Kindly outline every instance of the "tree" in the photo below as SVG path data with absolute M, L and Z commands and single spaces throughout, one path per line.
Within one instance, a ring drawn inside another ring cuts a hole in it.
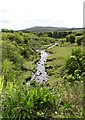
M 13 30 L 3 29 L 0 31 L 4 32 L 8 32 L 13 33 Z

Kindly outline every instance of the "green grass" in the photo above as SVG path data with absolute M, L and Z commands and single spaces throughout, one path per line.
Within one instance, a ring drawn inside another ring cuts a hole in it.
M 72 85 L 66 80 L 63 77 L 65 73 L 64 68 L 65 58 L 66 60 L 67 56 L 70 56 L 73 48 L 78 47 L 79 46 L 74 46 L 74 44 L 64 43 L 64 44 L 61 48 L 60 46 L 56 46 L 47 50 L 47 51 L 52 53 L 48 58 L 46 64 L 46 69 L 49 76 L 48 85 L 50 88 L 55 90 L 56 92 L 57 90 L 56 95 L 56 103 L 57 101 L 57 97 L 58 91 L 61 98 L 61 101 L 63 101 L 63 105 L 58 108 L 58 113 L 57 111 L 54 115 L 54 118 L 77 118 L 82 117 L 83 106 L 82 102 L 83 104 L 83 83 L 79 82 Z
M 27 61 L 24 63 L 24 67 L 30 70 L 33 70 L 35 66 L 34 62 L 32 61 Z
M 62 66 L 64 65 L 65 59 L 68 55 L 71 55 L 71 52 L 74 47 L 75 46 L 68 46 L 62 47 L 56 46 L 50 49 L 48 49 L 48 52 L 52 52 L 53 54 L 50 55 L 47 60 L 46 67 L 48 74 L 49 74 L 53 75 L 48 78 L 50 79 L 54 79 L 59 78 L 57 79 L 61 78 L 61 75 L 59 74 L 63 74 L 60 72 L 63 72 L 63 67 Z
M 26 62 L 22 65 L 28 70 L 26 71 L 22 71 L 24 72 L 20 75 L 19 80 L 21 78 L 23 80 L 26 78 L 31 77 L 33 72 L 37 71 L 36 70 L 36 63 L 35 65 L 34 61 L 24 61 Z

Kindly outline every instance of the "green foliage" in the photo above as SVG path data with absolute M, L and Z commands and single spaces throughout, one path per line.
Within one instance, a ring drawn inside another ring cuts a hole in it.
M 15 64 L 14 66 L 13 62 L 10 61 L 6 59 L 6 60 L 3 61 L 2 68 L 2 77 L 3 75 L 5 80 L 4 81 L 4 87 L 6 87 L 7 83 L 7 81 L 14 82 L 15 82 L 16 78 L 17 80 L 18 71 L 15 70 Z
M 19 51 L 18 47 L 15 47 L 17 46 L 9 41 L 3 41 L 2 46 L 3 47 L 2 52 L 2 57 L 3 55 L 2 60 L 2 62 L 5 62 L 3 61 L 7 59 L 13 62 L 14 65 L 15 63 L 15 69 L 18 71 L 20 71 L 22 66 L 24 62 L 24 58 L 23 57 L 20 53 L 20 49 Z
M 66 41 L 71 43 L 75 43 L 75 35 L 73 34 L 69 35 L 66 36 Z
M 35 88 L 36 87 L 31 87 L 34 85 L 28 86 L 13 86 L 11 89 L 9 88 L 10 84 L 6 89 L 5 95 L 3 96 L 2 103 L 2 117 L 5 118 L 9 118 L 11 120 L 18 119 L 22 120 L 20 119 L 27 120 L 25 119 L 31 120 L 43 118 L 43 119 L 46 118 L 52 117 L 52 113 L 54 112 L 55 108 L 55 98 L 53 93 L 48 88 L 44 87 L 39 87 L 39 85 Z
M 2 73 L 4 76 L 4 78 L 6 82 L 9 81 L 14 81 L 16 79 L 17 82 L 18 80 L 18 79 L 21 75 L 22 72 L 25 72 L 26 68 L 25 70 L 25 66 L 24 68 L 23 65 L 27 60 L 31 60 L 35 59 L 38 55 L 39 54 L 35 53 L 36 48 L 35 45 L 34 41 L 31 38 L 27 37 L 32 35 L 26 34 L 26 35 L 23 33 L 21 34 L 17 32 L 12 33 L 10 32 L 6 32 L 2 33 L 2 57 L 3 55 L 2 60 L 2 68 L 6 69 L 5 70 L 5 73 L 3 69 Z M 32 36 L 34 36 L 33 33 Z M 32 55 L 35 54 L 34 56 Z
M 80 32 L 76 32 L 75 35 L 76 36 L 82 36 L 83 34 L 83 32 L 79 31 Z
M 24 119 L 32 120 L 39 119 L 46 119 L 62 117 L 71 117 L 69 118 L 76 117 L 81 117 L 83 112 L 82 108 L 83 85 L 83 81 L 81 81 L 85 75 L 85 57 L 81 49 L 80 48 L 76 49 L 73 50 L 71 49 L 74 48 L 74 44 L 69 44 L 73 41 L 69 41 L 69 39 L 73 32 L 68 31 L 46 32 L 33 33 L 33 32 L 26 33 L 24 32 L 15 32 L 7 31 L 8 30 L 2 32 L 2 56 L 3 54 L 2 61 L 2 76 L 0 80 L 0 95 L 2 92 L 2 105 L 0 100 L 0 104 L 2 107 L 2 114 L 4 118 L 3 119 L 7 118 L 7 116 L 9 120 Z M 37 49 L 42 50 L 40 49 L 46 48 L 56 42 L 58 42 L 59 46 L 56 46 L 46 50 L 51 53 L 46 63 L 46 71 L 48 72 L 49 78 L 49 79 L 45 85 L 43 83 L 39 84 L 34 81 L 29 82 L 29 85 L 25 84 L 25 81 L 30 80 L 33 71 L 36 71 L 36 63 L 35 61 L 40 59 L 39 57 L 39 53 L 36 52 Z M 65 65 L 65 69 L 63 66 L 65 57 L 70 54 L 72 55 L 67 58 Z M 65 36 L 68 35 L 68 41 L 70 43 L 66 43 L 66 39 Z M 63 79 L 63 76 L 67 78 L 68 80 Z M 85 40 L 85 36 L 83 36 L 83 40 Z M 57 38 L 61 38 L 62 39 L 57 39 Z M 76 33 L 74 32 L 74 34 L 78 34 Z M 60 46 L 61 42 L 62 46 Z M 73 84 L 69 83 L 72 82 Z
M 2 32 L 9 32 L 13 33 L 13 30 L 3 29 L 2 28 Z
M 84 47 L 85 45 L 85 30 L 83 36 L 82 41 Z
M 83 53 L 80 48 L 75 48 L 77 49 L 73 49 L 72 52 L 71 56 L 66 59 L 65 63 L 65 67 L 67 75 L 67 79 L 71 82 L 73 82 L 77 80 L 82 80 L 83 79 L 82 76 L 85 71 L 85 62 Z
M 0 96 L 1 96 L 3 88 L 4 88 L 4 76 L 0 76 Z M 0 102 L 1 102 L 1 101 L 0 100 Z
M 80 46 L 82 42 L 82 37 L 77 37 L 77 44 Z
M 69 39 L 70 35 L 67 35 L 66 38 L 66 42 L 69 42 Z
M 58 38 L 65 38 L 69 33 L 70 35 L 70 32 L 64 31 L 59 31 L 55 32 L 49 32 L 47 33 L 49 37 Z
M 71 34 L 69 39 L 70 43 L 75 43 L 75 35 L 73 34 Z

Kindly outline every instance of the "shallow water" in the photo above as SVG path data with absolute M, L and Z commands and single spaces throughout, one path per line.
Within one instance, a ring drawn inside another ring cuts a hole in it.
M 33 74 L 31 80 L 37 80 L 35 81 L 39 83 L 40 82 L 46 82 L 48 80 L 48 76 L 45 70 L 45 65 L 47 58 L 49 55 L 45 50 L 41 50 L 40 52 L 41 54 L 41 58 L 39 62 L 37 64 L 37 72 Z

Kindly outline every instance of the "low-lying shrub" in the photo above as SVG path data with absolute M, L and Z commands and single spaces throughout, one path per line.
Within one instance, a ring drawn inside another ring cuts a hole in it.
M 10 89 L 10 85 L 6 88 L 6 92 L 5 90 L 3 97 L 2 95 L 2 117 L 5 118 L 9 118 L 11 120 L 15 120 L 13 119 L 17 120 L 18 119 L 22 120 L 20 119 L 27 120 L 25 119 L 29 120 L 33 120 L 41 118 L 47 118 L 52 117 L 52 114 L 55 110 L 55 99 L 54 95 L 51 90 L 45 87 L 40 87 L 42 86 L 37 85 L 37 87 L 32 85 L 28 86 L 27 85 L 21 86 L 22 85 L 18 86 L 14 86 L 13 88 L 13 84 L 11 88 Z

